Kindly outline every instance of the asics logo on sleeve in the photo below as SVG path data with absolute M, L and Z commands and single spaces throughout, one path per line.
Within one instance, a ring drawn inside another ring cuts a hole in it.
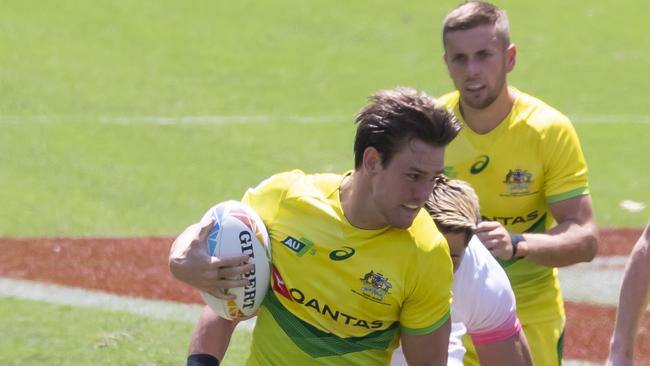
M 355 254 L 355 250 L 352 248 L 347 246 L 343 246 L 344 249 L 340 249 L 330 252 L 329 256 L 331 260 L 338 261 L 344 260 L 348 258 L 349 258 Z
M 478 174 L 484 170 L 488 165 L 490 161 L 490 160 L 489 156 L 485 155 L 481 155 L 475 163 L 471 166 L 470 171 L 471 174 Z

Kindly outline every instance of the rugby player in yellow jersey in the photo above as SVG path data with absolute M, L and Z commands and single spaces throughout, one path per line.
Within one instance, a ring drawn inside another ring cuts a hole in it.
M 444 60 L 457 90 L 440 98 L 441 104 L 452 110 L 464 126 L 459 135 L 446 149 L 445 171 L 448 176 L 468 181 L 475 189 L 480 199 L 483 219 L 476 232 L 480 239 L 506 270 L 516 296 L 518 314 L 531 348 L 534 366 L 561 365 L 565 316 L 556 267 L 593 260 L 598 248 L 598 237 L 587 180 L 587 166 L 574 128 L 565 116 L 543 102 L 508 85 L 506 76 L 515 67 L 516 47 L 510 42 L 508 20 L 505 12 L 489 3 L 472 1 L 461 4 L 447 15 L 443 23 Z M 468 345 L 466 364 L 476 364 L 475 354 Z
M 478 198 L 469 184 L 459 180 L 450 180 L 441 175 L 437 177 L 433 191 L 424 207 L 448 242 L 454 269 L 453 300 L 451 313 L 452 329 L 449 341 L 447 366 L 462 365 L 465 351 L 460 338 L 465 333 L 470 334 L 477 343 L 476 349 L 482 365 L 489 366 L 530 366 L 532 362 L 526 339 L 515 311 L 515 299 L 508 279 L 504 271 L 488 251 L 478 240 L 474 234 L 477 224 L 480 220 Z M 194 334 L 193 347 L 204 354 L 212 354 L 218 359 L 223 359 L 228 344 L 237 322 L 219 318 L 215 318 L 209 333 Z M 407 365 L 400 347 L 392 355 L 391 366 Z M 199 235 L 199 242 L 207 245 L 207 241 L 212 225 L 204 225 Z M 205 316 L 216 317 L 207 313 Z
M 453 115 L 444 109 L 435 108 L 435 99 L 407 87 L 378 92 L 357 117 L 358 125 L 355 140 L 355 170 L 344 175 L 328 174 L 307 175 L 299 171 L 276 174 L 247 192 L 242 201 L 250 205 L 264 220 L 271 237 L 273 271 L 270 289 L 258 314 L 247 365 L 386 365 L 400 340 L 407 361 L 413 365 L 446 365 L 450 325 L 449 317 L 452 279 L 452 264 L 447 243 L 423 207 L 432 189 L 435 177 L 442 172 L 445 146 L 458 134 L 459 126 Z M 221 289 L 246 285 L 245 281 L 228 279 L 252 270 L 245 257 L 223 259 L 207 257 L 199 223 L 191 226 L 175 241 L 170 252 L 170 270 L 178 279 L 221 298 L 232 298 Z M 189 365 L 217 365 L 219 355 L 208 346 L 212 335 L 219 331 L 219 319 L 207 306 L 195 330 L 190 347 Z

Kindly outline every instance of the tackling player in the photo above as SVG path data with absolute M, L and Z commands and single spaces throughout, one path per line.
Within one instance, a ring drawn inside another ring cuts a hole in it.
M 248 365 L 273 364 L 386 365 L 400 340 L 406 359 L 412 365 L 445 365 L 447 357 L 452 276 L 452 264 L 445 239 L 422 208 L 432 189 L 435 177 L 442 172 L 445 146 L 457 135 L 459 127 L 454 117 L 444 109 L 436 109 L 434 98 L 407 88 L 378 92 L 357 117 L 358 124 L 354 147 L 355 170 L 343 175 L 327 174 L 309 175 L 296 171 L 274 175 L 255 188 L 247 191 L 242 201 L 251 206 L 263 219 L 271 236 L 272 256 L 272 287 L 259 310 Z M 192 225 L 175 241 L 170 254 L 170 270 L 175 277 L 220 298 L 230 298 L 221 289 L 245 286 L 245 281 L 228 279 L 252 270 L 245 257 L 224 260 L 209 257 L 199 235 L 200 225 Z M 194 332 L 188 364 L 217 365 L 219 355 L 205 347 L 211 333 L 219 329 L 218 318 L 207 307 Z M 301 246 L 284 244 L 289 240 Z
M 516 314 L 515 297 L 505 272 L 474 234 L 480 219 L 478 198 L 470 185 L 460 180 L 448 180 L 442 177 L 437 180 L 432 193 L 425 207 L 448 242 L 455 271 L 453 287 L 452 324 L 449 346 L 448 366 L 462 366 L 465 352 L 461 339 L 464 334 L 469 333 L 474 344 L 482 366 L 517 366 L 532 365 L 529 347 Z M 399 348 L 393 355 L 392 366 L 406 365 Z
M 532 351 L 533 363 L 537 366 L 561 365 L 565 319 L 563 301 L 555 268 L 592 260 L 598 251 L 598 237 L 587 180 L 587 166 L 575 130 L 567 117 L 538 99 L 507 85 L 507 74 L 515 67 L 516 47 L 510 42 L 508 20 L 504 11 L 489 3 L 472 1 L 462 4 L 448 14 L 443 22 L 444 61 L 457 90 L 440 98 L 442 105 L 452 110 L 465 127 L 448 148 L 445 157 L 445 171 L 448 176 L 465 180 L 474 187 L 481 201 L 482 222 L 478 225 L 477 236 L 500 262 L 510 279 L 517 301 L 517 312 Z M 470 342 L 466 342 L 468 349 L 466 364 L 477 364 Z

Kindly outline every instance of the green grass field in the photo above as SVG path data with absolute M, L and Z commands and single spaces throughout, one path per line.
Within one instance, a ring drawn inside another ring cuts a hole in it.
M 78 0 L 32 1 L 3 0 L 0 22 L 0 236 L 174 235 L 214 203 L 241 196 L 245 188 L 278 171 L 299 168 L 309 172 L 350 170 L 352 163 L 353 117 L 371 93 L 382 88 L 409 85 L 438 96 L 452 88 L 441 57 L 440 26 L 444 14 L 459 1 L 355 1 L 349 2 L 277 0 L 269 1 L 133 1 L 91 2 Z M 648 3 L 638 0 L 586 2 L 496 0 L 511 16 L 512 40 L 518 44 L 518 65 L 509 79 L 514 85 L 547 101 L 574 119 L 590 166 L 590 180 L 599 225 L 640 227 L 648 220 L 648 209 L 633 214 L 618 206 L 625 199 L 649 204 L 650 106 L 647 102 L 649 86 L 650 40 L 646 33 Z M 183 359 L 191 325 L 155 321 L 119 314 L 0 299 L 0 364 L 7 365 L 66 364 L 178 365 Z M 115 339 L 98 347 L 104 338 Z
M 0 129 L 0 179 L 3 183 L 0 214 L 0 234 L 24 236 L 45 235 L 126 235 L 173 234 L 215 202 L 240 196 L 244 189 L 276 171 L 298 168 L 308 171 L 343 171 L 351 168 L 352 119 L 369 94 L 382 88 L 408 84 L 437 96 L 451 88 L 441 57 L 439 29 L 442 16 L 457 2 L 354 2 L 335 6 L 323 1 L 305 3 L 290 1 L 221 3 L 201 0 L 193 3 L 120 1 L 100 4 L 69 0 L 37 5 L 31 2 L 5 1 L 0 26 Z M 635 29 L 643 29 L 643 13 L 635 10 L 634 0 L 626 8 L 611 0 L 587 6 L 562 2 L 502 1 L 512 19 L 513 40 L 520 44 L 518 64 L 510 80 L 521 89 L 536 94 L 575 119 L 589 161 L 597 216 L 602 226 L 641 226 L 648 215 L 627 213 L 617 205 L 624 199 L 646 201 L 650 175 L 643 173 L 644 157 L 650 156 L 644 137 L 650 136 L 650 106 L 646 102 L 650 79 L 643 67 L 650 59 L 650 40 Z
M 69 366 L 96 365 L 114 366 L 119 365 L 149 366 L 182 365 L 185 361 L 189 337 L 193 324 L 185 322 L 160 320 L 114 311 L 101 311 L 35 301 L 17 300 L 9 298 L 0 300 L 0 327 L 3 331 L 0 337 L 0 365 L 65 365 Z M 248 354 L 247 346 L 250 341 L 250 333 L 238 329 L 233 336 L 229 349 L 222 365 L 241 365 Z
M 355 2 L 331 7 L 330 2 L 303 3 L 292 1 L 222 3 L 205 1 L 181 5 L 175 2 L 114 2 L 100 5 L 79 1 L 61 1 L 38 6 L 30 2 L 5 1 L 0 28 L 0 122 L 0 179 L 3 183 L 0 234 L 24 236 L 43 235 L 128 235 L 173 234 L 215 202 L 240 196 L 244 189 L 275 171 L 298 168 L 308 171 L 342 171 L 351 168 L 352 118 L 370 93 L 382 88 L 408 84 L 436 95 L 451 89 L 442 61 L 438 27 L 444 14 L 456 2 Z M 613 2 L 570 6 L 563 2 L 503 2 L 512 17 L 513 41 L 520 43 L 518 65 L 510 80 L 522 89 L 536 94 L 576 119 L 590 166 L 597 215 L 601 226 L 641 226 L 647 215 L 628 213 L 617 206 L 622 199 L 645 200 L 650 177 L 643 173 L 643 157 L 650 156 L 650 149 L 642 138 L 650 135 L 650 106 L 645 101 L 650 79 L 642 68 L 650 58 L 650 41 L 635 29 L 643 29 L 642 13 Z M 194 115 L 212 123 L 175 123 Z

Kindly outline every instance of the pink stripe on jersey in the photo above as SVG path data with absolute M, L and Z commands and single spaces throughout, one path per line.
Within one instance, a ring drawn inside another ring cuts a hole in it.
M 514 311 L 506 321 L 496 328 L 481 332 L 469 332 L 470 335 L 474 344 L 488 344 L 508 339 L 520 332 L 522 327 Z

